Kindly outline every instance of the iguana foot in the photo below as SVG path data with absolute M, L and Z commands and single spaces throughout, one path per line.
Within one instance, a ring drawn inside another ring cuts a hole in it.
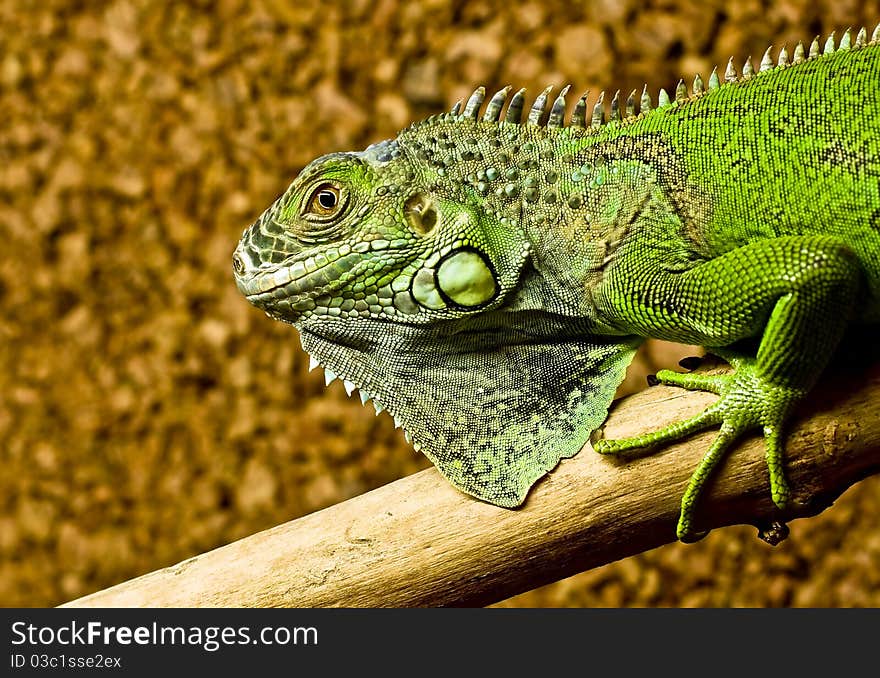
M 758 373 L 755 358 L 726 357 L 736 369 L 733 373 L 714 375 L 673 372 L 669 370 L 659 370 L 656 376 L 659 383 L 715 393 L 721 398 L 696 416 L 670 425 L 658 431 L 635 437 L 613 440 L 601 439 L 594 442 L 594 449 L 601 454 L 622 454 L 649 449 L 671 442 L 681 440 L 688 435 L 720 424 L 720 431 L 692 476 L 681 502 L 681 511 L 676 532 L 678 538 L 683 541 L 694 541 L 702 536 L 692 532 L 694 508 L 704 485 L 727 451 L 744 433 L 755 428 L 763 429 L 773 502 L 780 508 L 786 507 L 790 494 L 783 468 L 783 426 L 792 408 L 804 395 L 803 390 L 772 384 Z

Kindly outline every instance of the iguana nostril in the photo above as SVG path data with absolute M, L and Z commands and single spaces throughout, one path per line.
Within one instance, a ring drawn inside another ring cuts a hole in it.
M 244 273 L 245 267 L 242 257 L 238 253 L 234 253 L 232 260 L 233 270 L 236 275 L 241 275 Z

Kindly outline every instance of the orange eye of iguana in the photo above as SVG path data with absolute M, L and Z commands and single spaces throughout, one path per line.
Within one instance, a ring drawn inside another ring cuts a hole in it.
M 344 184 L 329 180 L 324 180 L 313 186 L 310 192 L 306 193 L 301 205 L 300 218 L 291 220 L 289 224 L 292 234 L 304 243 L 313 243 L 324 242 L 341 236 L 346 228 L 345 214 L 352 200 L 351 192 Z
M 340 189 L 333 184 L 325 183 L 317 187 L 312 193 L 307 204 L 306 212 L 318 216 L 331 216 L 337 211 L 341 203 L 340 196 Z

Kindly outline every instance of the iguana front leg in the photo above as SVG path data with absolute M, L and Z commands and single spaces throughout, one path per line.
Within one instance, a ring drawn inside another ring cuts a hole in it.
M 783 469 L 783 429 L 791 410 L 816 382 L 846 329 L 863 280 L 860 264 L 845 243 L 828 236 L 790 236 L 757 242 L 737 249 L 680 273 L 622 265 L 599 298 L 605 316 L 626 322 L 630 330 L 661 338 L 719 348 L 736 370 L 730 375 L 679 374 L 664 369 L 656 374 L 659 382 L 719 394 L 719 400 L 697 416 L 646 435 L 627 439 L 595 441 L 594 448 L 602 454 L 617 454 L 667 443 L 712 426 L 720 425 L 719 433 L 696 470 L 683 497 L 676 536 L 685 542 L 699 536 L 692 532 L 694 507 L 708 478 L 726 452 L 747 430 L 763 429 L 773 502 L 783 508 L 790 497 Z M 722 348 L 750 337 L 761 337 L 755 357 L 737 355 Z

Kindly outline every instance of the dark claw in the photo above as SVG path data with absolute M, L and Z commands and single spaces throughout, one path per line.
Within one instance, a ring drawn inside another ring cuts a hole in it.
M 648 374 L 646 378 L 649 387 L 655 386 L 661 383 L 657 378 L 655 374 Z
M 703 358 L 696 356 L 691 356 L 681 359 L 678 364 L 681 368 L 691 371 L 697 369 L 703 362 Z
M 786 523 L 779 521 L 771 521 L 769 524 L 762 527 L 758 525 L 758 537 L 772 546 L 775 546 L 786 539 L 789 535 L 790 531 Z
M 706 537 L 710 533 L 707 529 L 706 531 L 694 532 L 688 534 L 679 540 L 683 543 L 694 543 L 699 541 Z

